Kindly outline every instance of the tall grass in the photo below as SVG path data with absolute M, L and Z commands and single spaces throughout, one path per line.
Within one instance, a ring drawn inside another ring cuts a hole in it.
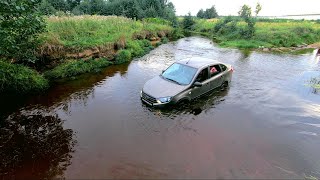
M 128 40 L 132 39 L 134 35 L 143 32 L 151 36 L 157 36 L 161 31 L 168 32 L 172 30 L 171 26 L 167 25 L 164 23 L 157 23 L 151 20 L 145 21 L 137 21 L 123 17 L 111 16 L 94 16 L 84 15 L 86 16 L 62 17 L 48 17 L 46 20 L 48 24 L 47 28 L 47 32 L 40 35 L 43 44 L 52 45 L 60 45 L 67 48 L 84 49 L 116 43 L 119 40 L 124 38 Z
M 214 32 L 214 28 L 218 22 L 217 20 L 205 21 L 207 20 L 197 20 L 194 29 L 197 32 L 208 32 L 209 36 L 215 37 L 218 43 L 226 47 L 251 48 L 257 48 L 262 46 L 267 47 L 291 47 L 304 44 L 311 44 L 316 42 L 320 42 L 320 24 L 316 22 L 312 21 L 308 21 L 282 20 L 281 21 L 275 20 L 271 20 L 263 21 L 258 19 L 256 26 L 256 31 L 254 36 L 250 39 L 243 38 L 241 35 L 241 28 L 244 28 L 245 23 L 239 20 L 235 25 L 229 24 L 227 25 L 222 34 L 218 34 Z

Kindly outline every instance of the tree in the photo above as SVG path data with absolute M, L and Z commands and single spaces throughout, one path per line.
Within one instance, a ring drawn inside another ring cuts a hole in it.
M 65 0 L 50 0 L 50 3 L 56 10 L 61 11 L 65 11 L 69 8 L 67 8 L 67 4 Z
M 50 15 L 54 14 L 57 10 L 46 0 L 42 0 L 42 1 L 39 7 L 39 11 L 40 11 L 42 15 Z
M 91 14 L 101 14 L 103 10 L 106 5 L 106 2 L 103 0 L 91 0 L 90 4 L 91 6 Z
M 246 20 L 247 19 L 251 18 L 251 7 L 247 5 L 243 5 L 238 13 L 240 17 L 241 17 Z
M 205 11 L 202 9 L 198 11 L 197 16 L 199 18 L 211 19 L 214 18 L 218 17 L 218 14 L 215 8 L 215 6 L 212 6 L 212 7 L 205 10 Z
M 262 7 L 260 4 L 261 3 L 257 3 L 255 12 L 255 16 L 257 16 L 260 11 L 261 11 Z
M 252 18 L 251 13 L 251 7 L 247 5 L 243 5 L 238 13 L 240 17 L 242 17 L 247 24 L 247 28 L 242 30 L 242 36 L 246 38 L 250 38 L 254 35 L 255 31 L 255 20 L 256 19 Z
M 39 12 L 38 8 L 42 0 L 0 0 L 0 35 L 1 39 L 0 44 L 0 56 L 17 61 L 23 63 L 28 63 L 36 61 L 36 50 L 39 44 L 38 38 L 38 34 L 45 30 L 45 24 L 43 18 Z
M 84 0 L 76 7 L 75 8 L 76 10 L 82 14 L 91 14 L 91 6 L 90 2 L 91 4 L 90 0 Z
M 71 11 L 80 4 L 81 0 L 66 0 L 67 6 L 69 11 Z
M 210 7 L 212 8 L 206 9 L 206 11 L 204 13 L 204 18 L 209 19 L 210 19 L 214 18 L 218 16 L 217 12 L 215 8 L 215 6 Z
M 190 30 L 192 30 L 193 26 L 195 23 L 194 19 L 193 21 L 193 16 L 192 18 L 190 11 L 187 16 L 185 16 L 182 23 L 183 25 L 183 29 Z
M 197 17 L 200 18 L 204 18 L 204 10 L 202 9 L 200 9 L 197 14 Z

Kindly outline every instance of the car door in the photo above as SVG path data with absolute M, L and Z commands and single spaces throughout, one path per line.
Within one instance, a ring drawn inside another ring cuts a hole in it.
M 210 78 L 210 90 L 212 90 L 221 86 L 224 80 L 224 73 L 222 68 L 221 68 L 220 64 L 215 64 L 217 65 L 212 65 L 209 67 L 210 71 L 209 70 L 210 74 L 209 72 Z M 215 69 L 216 71 L 213 70 Z
M 208 67 L 204 68 L 203 68 L 198 74 L 194 82 L 199 82 L 203 85 L 201 87 L 197 87 L 193 86 L 190 92 L 190 95 L 192 99 L 193 99 L 200 96 L 205 93 L 209 91 L 210 89 L 210 85 L 209 76 Z

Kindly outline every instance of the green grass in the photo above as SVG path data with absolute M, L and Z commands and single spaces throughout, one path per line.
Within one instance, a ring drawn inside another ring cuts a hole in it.
M 59 53 L 58 57 L 62 59 L 68 54 L 76 55 L 81 52 L 99 51 L 100 54 L 107 54 L 114 57 L 114 63 L 119 64 L 127 62 L 135 57 L 139 57 L 144 55 L 153 49 L 149 40 L 151 38 L 157 37 L 164 38 L 174 29 L 169 25 L 167 21 L 155 18 L 151 18 L 140 21 L 138 21 L 123 17 L 111 16 L 92 16 L 86 15 L 84 16 L 62 17 L 48 17 L 46 20 L 48 24 L 46 32 L 40 35 L 42 45 L 39 51 L 43 54 L 54 57 Z M 70 60 L 65 62 L 62 60 L 63 63 L 45 73 L 45 77 L 49 79 L 56 79 L 72 77 L 88 72 L 97 71 L 101 68 L 108 66 L 111 62 L 104 59 L 99 59 L 97 60 L 90 60 L 86 61 L 82 60 Z
M 250 39 L 246 39 L 241 37 L 240 29 L 245 27 L 245 22 L 237 22 L 236 27 L 232 27 L 231 24 L 225 29 L 223 33 L 214 33 L 213 28 L 219 22 L 215 19 L 213 20 L 196 20 L 196 24 L 194 26 L 194 31 L 195 31 L 209 37 L 213 37 L 221 46 L 226 47 L 249 48 L 258 48 L 262 46 L 267 47 L 293 47 L 299 45 L 306 44 L 310 44 L 320 42 L 320 24 L 316 22 L 312 21 L 278 20 L 270 20 L 264 21 L 260 19 L 256 24 L 256 31 L 254 36 Z
M 92 60 L 94 59 L 88 60 L 71 60 L 59 65 L 51 70 L 45 72 L 44 74 L 47 79 L 52 80 L 66 78 L 73 77 L 84 73 L 93 72 L 93 71 L 97 72 L 101 71 L 101 69 L 108 66 L 112 64 L 111 62 L 106 59 L 100 58 L 102 59 L 98 59 Z
M 0 93 L 16 93 L 23 94 L 34 93 L 38 93 L 48 88 L 48 81 L 41 75 L 35 71 L 29 68 L 22 65 L 10 64 L 12 63 L 5 62 L 0 60 Z
M 229 47 L 245 49 L 249 49 L 256 48 L 260 46 L 268 47 L 272 47 L 272 45 L 268 43 L 260 41 L 254 40 L 248 40 L 238 39 L 240 40 L 223 41 L 219 44 L 220 46 L 225 47 Z
M 46 19 L 47 23 L 47 32 L 40 35 L 40 39 L 41 39 L 44 47 L 57 46 L 61 46 L 69 50 L 82 50 L 95 47 L 111 46 L 119 41 L 123 40 L 128 41 L 136 37 L 142 36 L 143 39 L 147 37 L 155 36 L 156 37 L 160 34 L 165 34 L 172 31 L 172 27 L 162 22 L 158 24 L 156 20 L 136 21 L 125 17 L 109 16 L 94 16 L 84 15 L 86 16 L 62 17 L 50 17 Z
M 148 53 L 149 53 L 149 51 L 153 49 L 152 45 L 151 45 L 150 41 L 146 40 L 131 40 L 129 41 L 128 41 L 125 49 L 129 51 L 131 51 L 130 52 L 132 56 L 130 57 L 140 57 Z M 165 38 L 166 37 L 162 38 L 165 39 Z M 119 61 L 119 58 L 118 59 Z

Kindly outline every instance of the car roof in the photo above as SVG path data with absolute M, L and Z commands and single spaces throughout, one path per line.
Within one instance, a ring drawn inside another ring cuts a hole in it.
M 206 66 L 211 65 L 219 64 L 222 62 L 219 62 L 219 61 L 207 58 L 199 57 L 190 57 L 192 58 L 188 58 L 177 61 L 177 63 L 188 65 L 188 66 L 193 67 L 198 69 Z

